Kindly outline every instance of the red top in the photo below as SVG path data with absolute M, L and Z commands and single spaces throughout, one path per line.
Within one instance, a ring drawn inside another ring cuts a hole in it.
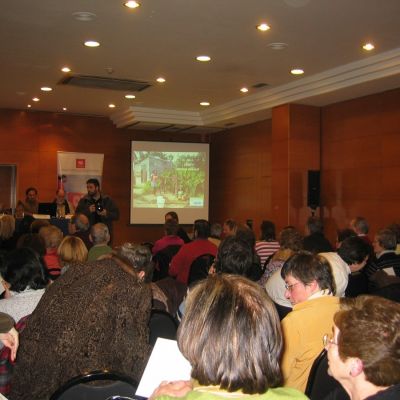
M 176 280 L 185 284 L 187 284 L 191 265 L 194 260 L 198 257 L 205 254 L 211 254 L 215 257 L 217 253 L 217 247 L 207 239 L 197 239 L 193 241 L 182 246 L 176 255 L 172 258 L 171 263 L 169 269 L 169 274 L 174 277 L 176 277 Z

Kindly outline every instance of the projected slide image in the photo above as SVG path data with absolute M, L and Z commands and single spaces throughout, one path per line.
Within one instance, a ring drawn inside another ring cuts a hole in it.
M 133 151 L 133 170 L 132 174 L 133 206 L 135 208 L 198 208 L 204 207 L 205 195 L 206 152 L 177 152 L 169 151 L 165 152 L 149 151 Z

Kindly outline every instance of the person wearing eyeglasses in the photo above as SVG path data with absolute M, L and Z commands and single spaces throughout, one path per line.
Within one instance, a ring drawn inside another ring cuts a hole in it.
M 333 315 L 339 310 L 339 298 L 335 296 L 335 283 L 330 264 L 321 256 L 303 251 L 295 254 L 286 261 L 281 270 L 281 276 L 284 280 L 286 289 L 285 296 L 293 304 L 293 309 L 282 321 L 282 328 L 285 345 L 281 364 L 285 387 L 292 387 L 304 392 L 311 367 L 315 359 L 323 349 L 322 336 L 331 328 L 333 321 Z
M 353 299 L 347 299 L 341 302 L 340 310 L 334 316 L 333 334 L 324 336 L 324 343 L 328 354 L 329 374 L 335 378 L 341 384 L 352 400 L 389 400 L 400 399 L 400 304 L 377 296 L 360 296 Z M 334 400 L 338 399 L 336 391 L 327 396 L 324 400 Z

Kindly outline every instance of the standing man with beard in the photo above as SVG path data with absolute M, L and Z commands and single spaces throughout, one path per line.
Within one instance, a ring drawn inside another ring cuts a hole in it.
M 81 198 L 76 209 L 76 213 L 81 213 L 86 215 L 89 220 L 90 226 L 100 222 L 106 224 L 112 238 L 112 222 L 119 219 L 119 209 L 110 197 L 101 193 L 99 180 L 95 178 L 87 179 L 87 190 L 88 194 Z

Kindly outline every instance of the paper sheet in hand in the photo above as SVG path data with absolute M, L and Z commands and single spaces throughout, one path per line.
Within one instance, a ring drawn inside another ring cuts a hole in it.
M 176 341 L 162 338 L 158 338 L 152 352 L 136 392 L 137 396 L 148 398 L 159 385 L 163 381 L 186 380 L 190 380 L 191 367 L 189 363 L 180 352 Z

